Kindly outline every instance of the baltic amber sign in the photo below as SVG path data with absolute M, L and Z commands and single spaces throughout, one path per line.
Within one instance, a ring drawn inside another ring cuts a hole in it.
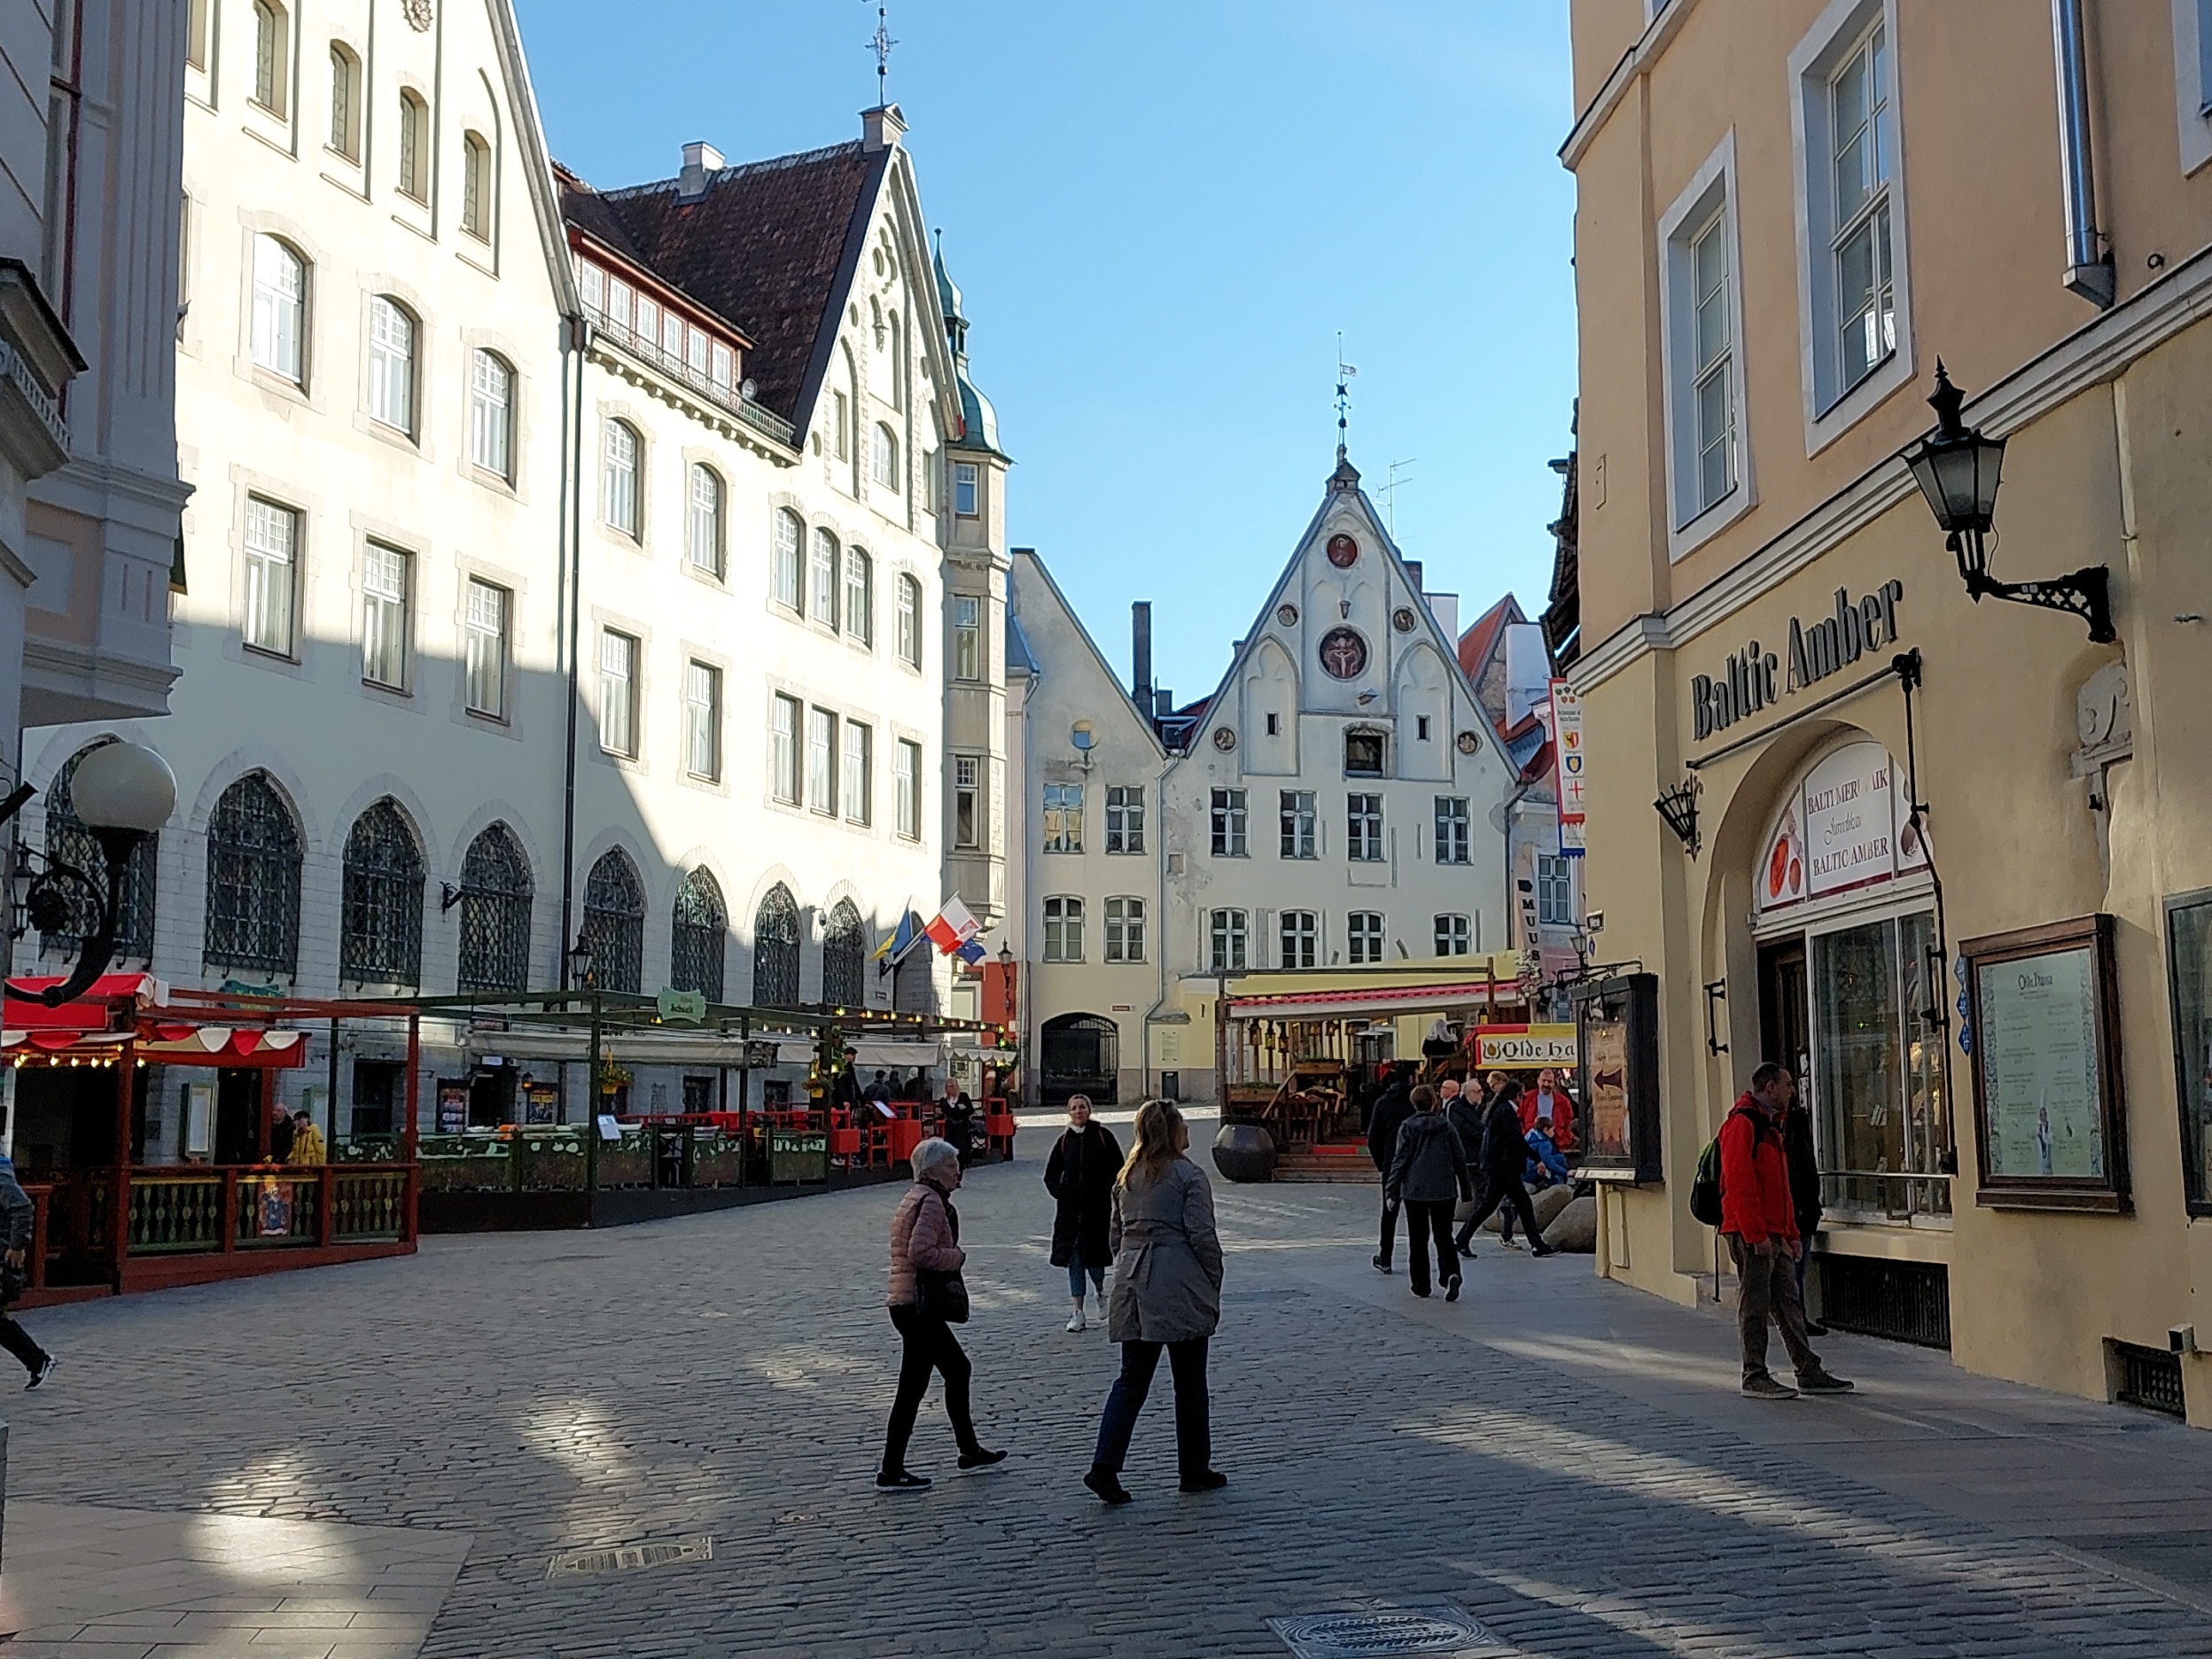
M 1791 618 L 1784 652 L 1766 649 L 1756 639 L 1725 659 L 1717 676 L 1694 675 L 1691 683 L 1694 741 L 1702 741 L 1773 704 L 1782 696 L 1811 686 L 1896 641 L 1896 608 L 1904 596 L 1902 580 L 1892 580 L 1854 601 L 1847 588 L 1835 590 L 1833 612 L 1811 622 Z

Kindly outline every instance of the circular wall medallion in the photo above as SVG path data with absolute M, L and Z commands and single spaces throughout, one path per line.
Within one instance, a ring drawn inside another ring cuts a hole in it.
M 1279 606 L 1276 615 L 1279 622 L 1285 627 L 1296 626 L 1299 618 L 1299 611 L 1295 604 L 1286 603 Z
M 1459 752 L 1470 755 L 1476 752 L 1478 744 L 1477 734 L 1472 730 L 1462 730 L 1457 734 L 1455 742 Z
M 1322 637 L 1318 649 L 1319 659 L 1325 671 L 1336 680 L 1346 681 L 1355 678 L 1365 670 L 1368 660 L 1368 647 L 1361 635 L 1353 628 L 1340 627 L 1330 630 Z
M 418 32 L 428 31 L 432 20 L 432 0 L 401 0 L 401 9 L 407 21 Z
M 1331 537 L 1326 545 L 1327 557 L 1333 565 L 1340 568 L 1348 568 L 1358 559 L 1359 550 L 1358 541 L 1349 534 L 1338 534 Z
M 1411 608 L 1400 606 L 1392 612 L 1393 626 L 1398 632 L 1406 633 L 1413 631 L 1416 622 L 1415 613 Z
M 1234 750 L 1236 745 L 1236 736 L 1233 729 L 1224 727 L 1216 728 L 1212 735 L 1212 742 L 1217 750 L 1226 753 Z

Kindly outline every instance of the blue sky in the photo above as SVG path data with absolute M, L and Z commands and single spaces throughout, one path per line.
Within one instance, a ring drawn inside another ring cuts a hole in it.
M 1380 506 L 1391 461 L 1413 459 L 1396 497 L 1397 536 L 1437 589 L 1460 593 L 1463 622 L 1509 588 L 1532 614 L 1544 604 L 1560 482 L 1545 463 L 1568 450 L 1574 378 L 1570 180 L 1554 156 L 1570 120 L 1564 0 L 892 0 L 891 94 L 907 115 L 925 207 L 968 301 L 974 376 L 1000 411 L 1001 441 L 1018 463 L 1009 485 L 1009 541 L 1038 548 L 1117 667 L 1126 674 L 1130 601 L 1155 601 L 1157 676 L 1185 699 L 1210 689 L 1316 505 L 1333 460 L 1336 335 L 1356 367 L 1350 451 Z M 605 187 L 674 174 L 683 141 L 705 138 L 737 161 L 810 148 L 858 134 L 858 110 L 875 102 L 874 4 L 859 0 L 517 0 L 554 154 Z

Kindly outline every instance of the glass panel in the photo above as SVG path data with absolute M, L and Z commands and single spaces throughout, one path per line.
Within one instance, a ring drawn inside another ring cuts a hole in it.
M 292 645 L 293 601 L 293 565 L 298 516 L 290 510 L 257 499 L 249 499 L 245 541 L 245 643 L 274 652 L 289 655 Z
M 470 712 L 496 716 L 503 713 L 503 673 L 506 647 L 506 590 L 472 579 L 469 585 L 466 651 L 467 697 Z
M 1944 997 L 1943 961 L 1936 948 L 1932 911 L 1903 917 L 1898 923 L 1905 1124 L 1905 1168 L 1931 1175 L 1943 1170 L 1951 1144 L 1950 1103 L 1944 1090 L 1943 1001 Z M 1938 1179 L 1909 1183 L 1908 1205 L 1914 1212 L 1949 1213 L 1951 1200 L 1950 1180 Z
M 1941 1168 L 1951 1138 L 1942 1076 L 1942 1028 L 1936 1018 L 1941 967 L 1927 954 L 1933 937 L 1933 918 L 1926 913 L 1817 936 L 1811 942 L 1815 1102 L 1825 1195 L 1837 1207 L 1893 1215 L 1948 1211 L 1950 1193 Z
M 1733 489 L 1733 396 L 1725 365 L 1715 370 L 1697 389 L 1698 454 L 1700 506 L 1711 506 Z
M 373 682 L 394 688 L 403 686 L 407 635 L 408 555 L 393 549 L 370 543 L 364 557 L 363 677 Z
M 1695 366 L 1702 372 L 1727 351 L 1731 336 L 1726 301 L 1728 269 L 1723 219 L 1718 219 L 1697 239 L 1693 250 L 1694 277 Z
M 2183 1161 L 2187 1196 L 2193 1206 L 2212 1202 L 2212 898 L 2173 909 L 2169 915 L 2169 962 L 2183 1136 Z

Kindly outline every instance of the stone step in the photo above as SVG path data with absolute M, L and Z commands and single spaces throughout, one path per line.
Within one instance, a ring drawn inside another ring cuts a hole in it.
M 1379 1184 L 1381 1178 L 1363 1146 L 1351 1146 L 1277 1156 L 1273 1178 L 1278 1181 L 1331 1182 Z

